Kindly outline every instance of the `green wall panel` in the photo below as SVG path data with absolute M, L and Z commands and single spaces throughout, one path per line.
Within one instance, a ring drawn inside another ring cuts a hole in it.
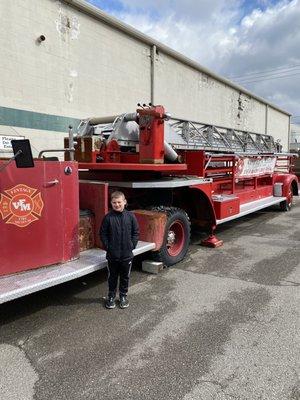
M 32 129 L 45 130 L 63 132 L 68 132 L 69 125 L 76 129 L 79 124 L 80 120 L 78 119 L 61 116 L 40 113 L 23 110 L 4 107 L 0 107 L 0 125 L 14 126 Z

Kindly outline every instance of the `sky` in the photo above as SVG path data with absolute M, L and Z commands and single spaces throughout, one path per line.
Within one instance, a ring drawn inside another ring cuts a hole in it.
M 98 8 L 126 23 L 224 77 L 229 79 L 255 94 L 264 98 L 292 114 L 292 122 L 300 124 L 300 0 L 150 0 L 87 0 Z

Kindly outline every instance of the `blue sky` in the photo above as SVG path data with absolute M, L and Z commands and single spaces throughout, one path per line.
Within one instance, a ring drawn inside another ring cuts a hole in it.
M 146 2 L 142 1 L 135 3 L 134 8 L 130 5 L 130 1 L 114 0 L 87 0 L 88 2 L 105 11 L 114 15 L 118 15 L 122 13 L 129 12 L 133 14 L 139 14 L 147 12 L 149 14 L 153 16 L 159 16 L 160 12 L 160 7 L 154 7 L 144 3 Z M 268 7 L 280 2 L 279 0 L 242 0 L 236 2 L 236 8 L 240 9 L 241 18 L 250 13 L 255 9 L 259 9 L 263 11 L 267 9 Z M 171 6 L 177 3 L 176 0 L 171 1 L 167 1 Z M 198 3 L 202 3 L 199 0 Z
M 123 5 L 120 1 L 116 0 L 109 0 L 111 1 L 103 0 L 90 0 L 88 2 L 98 7 L 107 12 L 119 12 L 125 9 Z
M 88 2 L 98 7 L 107 12 L 117 13 L 121 11 L 125 11 L 128 6 L 129 2 L 124 1 L 120 0 L 88 0 Z M 279 2 L 279 0 L 269 0 L 271 1 L 258 0 L 252 1 L 246 0 L 239 2 L 243 11 L 245 15 L 249 13 L 254 9 L 258 9 L 265 10 L 268 6 L 273 5 Z M 144 2 L 142 0 L 137 8 L 143 9 L 148 8 L 143 6 Z M 176 3 L 174 0 L 172 3 Z
M 277 3 L 279 3 L 279 0 L 267 1 L 260 0 L 254 1 L 244 0 L 241 4 L 241 6 L 244 11 L 245 15 L 250 13 L 251 12 L 255 9 L 260 9 L 263 11 L 267 9 L 267 8 L 276 4 Z
M 109 14 L 128 24 L 205 66 L 217 73 L 232 80 L 251 91 L 290 112 L 295 116 L 293 122 L 300 122 L 300 0 L 144 0 L 89 0 L 88 2 L 98 7 Z

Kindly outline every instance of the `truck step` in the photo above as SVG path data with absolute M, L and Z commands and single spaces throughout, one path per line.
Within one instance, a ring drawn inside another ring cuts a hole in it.
M 41 268 L 7 276 L 0 278 L 0 304 L 35 292 L 44 289 L 78 278 L 106 267 L 107 263 L 105 256 L 106 252 L 100 249 L 91 249 L 81 253 L 79 259 L 62 264 Z M 149 251 L 155 248 L 155 244 L 153 243 L 139 241 L 137 247 L 133 252 L 136 255 Z
M 287 199 L 284 197 L 279 197 L 272 196 L 243 204 L 240 207 L 240 212 L 237 214 L 227 217 L 226 218 L 217 220 L 217 225 L 236 219 L 251 213 L 255 212 L 273 205 L 278 204 Z

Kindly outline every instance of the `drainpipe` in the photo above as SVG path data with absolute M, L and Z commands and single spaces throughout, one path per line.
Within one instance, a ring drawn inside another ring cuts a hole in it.
M 268 135 L 268 114 L 269 108 L 268 104 L 266 104 L 266 108 L 265 119 L 265 134 Z
M 291 117 L 289 114 L 288 127 L 288 151 L 290 151 L 292 137 L 291 139 Z
M 150 92 L 151 90 L 150 96 L 150 100 L 153 105 L 155 104 L 155 67 L 156 49 L 156 45 L 152 45 L 151 48 L 151 85 Z

